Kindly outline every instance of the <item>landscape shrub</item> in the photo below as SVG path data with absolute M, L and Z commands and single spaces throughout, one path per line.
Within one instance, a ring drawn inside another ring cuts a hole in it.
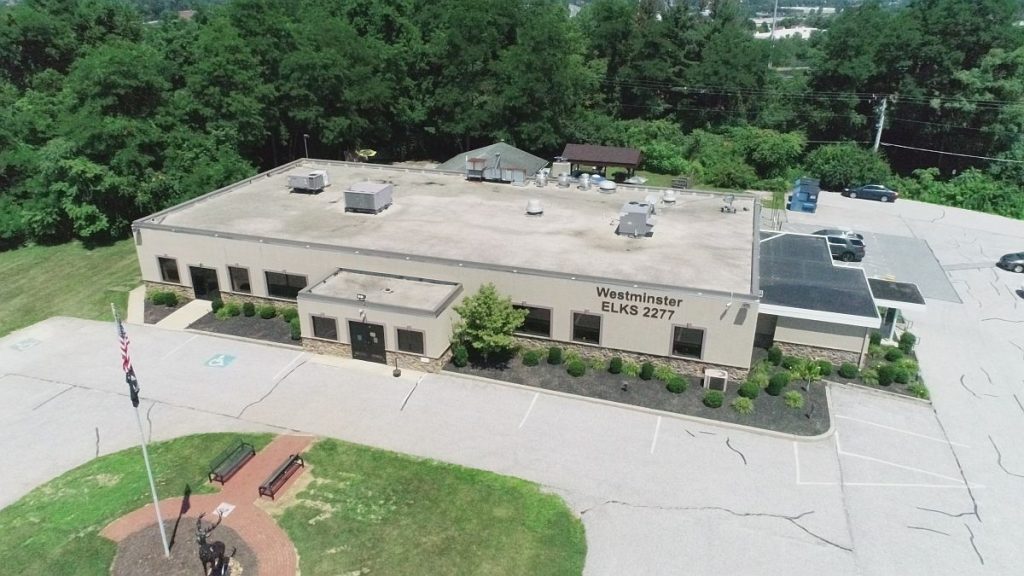
M 766 388 L 767 393 L 772 396 L 778 396 L 782 391 L 790 382 L 791 376 L 789 372 L 783 371 L 772 375 Z
M 803 408 L 804 404 L 804 396 L 798 391 L 793 390 L 787 392 L 783 395 L 784 401 L 788 407 L 795 409 Z
M 165 304 L 166 300 L 165 296 L 169 293 L 165 291 L 154 291 L 148 296 L 151 303 L 155 305 L 161 305 Z
M 757 383 L 748 380 L 740 386 L 737 392 L 739 396 L 753 400 L 759 395 L 761 388 Z
M 793 356 L 784 356 L 781 362 L 781 366 L 786 370 L 792 371 L 793 370 L 803 363 L 803 361 L 801 358 Z
M 904 367 L 898 365 L 894 365 L 893 380 L 898 383 L 906 385 L 913 381 L 916 375 L 916 373 Z
M 563 355 L 563 362 L 568 363 L 573 361 L 582 360 L 582 358 L 577 350 L 570 349 L 565 351 Z
M 871 331 L 869 338 L 869 344 L 872 345 L 877 346 L 881 344 L 881 334 L 877 331 Z
M 856 378 L 859 372 L 859 368 L 856 364 L 848 362 L 844 362 L 840 367 L 838 372 L 840 376 L 844 377 L 849 379 Z
M 222 307 L 214 313 L 215 317 L 220 320 L 227 320 L 230 316 L 230 311 L 226 307 Z
M 648 362 L 641 363 L 640 373 L 639 375 L 642 380 L 651 380 L 654 375 L 654 367 L 652 363 Z
M 277 311 L 276 307 L 272 304 L 267 304 L 259 307 L 259 314 L 261 318 L 266 319 L 271 319 L 277 315 Z
M 562 349 L 557 346 L 553 346 L 548 349 L 547 360 L 548 364 L 555 365 L 560 365 L 563 361 Z
M 906 357 L 893 363 L 900 369 L 906 370 L 912 373 L 912 375 L 917 375 L 919 371 L 919 367 L 918 363 L 914 360 Z
M 224 303 L 222 299 L 216 298 L 211 301 L 211 309 L 215 315 L 220 309 L 224 307 Z
M 675 374 L 666 381 L 666 389 L 670 392 L 679 394 L 686 391 L 689 385 L 688 381 L 683 377 L 677 374 Z
M 887 349 L 884 356 L 885 360 L 891 362 L 895 362 L 900 360 L 904 358 L 904 353 L 898 348 L 893 347 Z
M 917 338 L 913 333 L 906 331 L 900 337 L 898 343 L 898 348 L 904 353 L 908 355 L 912 352 L 916 344 Z
M 930 395 L 928 390 L 926 386 L 918 381 L 907 386 L 907 391 L 913 395 L 918 398 L 925 399 L 929 399 Z
M 256 308 L 253 302 L 248 301 L 243 303 L 242 308 L 243 314 L 247 317 L 251 317 L 255 316 Z
M 756 370 L 751 370 L 745 382 L 747 384 L 751 384 L 755 385 L 759 388 L 763 389 L 767 387 L 770 380 L 770 376 L 767 372 Z
M 528 350 L 523 354 L 522 359 L 522 363 L 526 366 L 535 366 L 539 365 L 542 356 L 542 352 L 537 350 Z
M 623 366 L 623 361 L 621 357 L 615 356 L 610 359 L 609 364 L 608 371 L 612 374 L 618 374 L 622 372 Z
M 597 372 L 603 371 L 607 369 L 607 365 L 605 360 L 600 357 L 595 356 L 589 357 L 585 360 L 586 367 Z
M 889 386 L 894 381 L 897 371 L 897 367 L 891 364 L 886 364 L 879 366 L 877 370 L 878 384 L 882 386 Z
M 657 364 L 654 368 L 653 374 L 655 379 L 662 382 L 667 382 L 672 376 L 677 375 L 673 368 L 667 365 L 661 364 Z
M 783 358 L 783 353 L 781 349 L 777 346 L 773 346 L 768 349 L 768 353 L 767 360 L 773 365 L 778 366 L 781 362 Z
M 236 302 L 228 302 L 222 307 L 228 311 L 228 315 L 234 317 L 241 315 L 241 305 Z
M 849 187 L 867 183 L 886 183 L 892 176 L 891 170 L 883 155 L 873 153 L 869 148 L 861 147 L 853 143 L 841 143 L 839 144 L 827 144 L 816 148 L 805 157 L 804 164 L 809 175 L 819 179 L 821 188 L 825 190 L 841 191 L 845 187 Z
M 868 349 L 868 356 L 872 358 L 879 358 L 883 356 L 885 351 L 881 345 L 871 344 Z
M 583 375 L 586 371 L 586 367 L 583 361 L 579 359 L 571 359 L 566 364 L 566 370 L 571 376 L 575 377 L 579 377 Z
M 739 414 L 746 415 L 753 413 L 754 409 L 753 401 L 749 398 L 744 397 L 740 397 L 733 400 L 731 404 L 732 408 Z
M 466 346 L 462 344 L 456 344 L 453 348 L 452 362 L 457 367 L 465 367 L 468 363 L 468 359 L 469 355 Z
M 638 377 L 641 369 L 639 364 L 631 361 L 624 361 L 622 367 L 622 374 L 632 377 Z
M 820 375 L 822 377 L 827 377 L 831 375 L 835 366 L 829 361 L 824 359 L 820 359 L 815 361 L 815 363 L 819 369 Z
M 298 312 L 296 308 L 288 307 L 281 310 L 280 314 L 282 318 L 285 322 L 291 322 L 292 319 L 298 317 Z
M 289 323 L 290 327 L 290 336 L 292 340 L 301 340 L 301 326 L 299 318 L 296 317 L 291 319 Z
M 877 370 L 873 368 L 867 368 L 860 373 L 860 378 L 863 383 L 867 385 L 874 386 L 879 384 L 879 378 Z
M 724 395 L 721 391 L 715 390 L 709 390 L 704 395 L 702 401 L 704 405 L 710 408 L 720 408 L 724 400 Z

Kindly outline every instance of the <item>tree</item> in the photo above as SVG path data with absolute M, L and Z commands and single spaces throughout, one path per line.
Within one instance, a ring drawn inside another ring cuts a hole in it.
M 514 348 L 513 332 L 521 326 L 527 315 L 527 311 L 514 308 L 509 297 L 501 297 L 492 283 L 482 285 L 476 294 L 467 297 L 453 309 L 460 315 L 460 320 L 455 326 L 453 338 L 454 342 L 463 344 L 481 354 L 486 360 L 493 355 L 507 353 Z
M 804 389 L 806 392 L 810 392 L 810 386 L 821 378 L 821 369 L 816 362 L 809 360 L 804 360 L 797 365 L 792 371 L 796 377 L 805 382 Z
M 891 176 L 891 170 L 883 158 L 869 150 L 861 148 L 853 144 L 830 144 L 818 148 L 808 154 L 805 164 L 809 174 L 819 179 L 822 187 L 826 189 L 835 190 L 857 185 L 871 183 L 885 183 Z

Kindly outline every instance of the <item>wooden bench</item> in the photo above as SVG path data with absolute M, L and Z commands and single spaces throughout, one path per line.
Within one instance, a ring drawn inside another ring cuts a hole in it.
M 291 476 L 300 468 L 304 467 L 304 462 L 300 455 L 292 454 L 272 473 L 268 477 L 260 486 L 258 491 L 260 496 L 268 496 L 274 499 L 277 492 Z
M 212 467 L 209 473 L 209 480 L 212 482 L 219 482 L 223 484 L 228 480 L 247 462 L 256 455 L 255 448 L 250 444 L 242 441 L 235 449 L 218 459 Z

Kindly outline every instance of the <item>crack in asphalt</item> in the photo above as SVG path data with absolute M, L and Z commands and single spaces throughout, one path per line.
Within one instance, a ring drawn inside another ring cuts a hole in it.
M 68 387 L 61 391 L 56 393 L 47 399 L 32 408 L 31 410 L 34 411 L 53 400 L 74 388 L 72 386 L 68 386 Z
M 747 460 L 744 454 L 740 451 L 731 445 L 731 439 L 727 437 L 726 441 L 726 445 L 729 449 L 738 454 L 741 458 L 745 466 L 747 465 Z
M 234 417 L 238 418 L 242 418 L 243 414 L 250 408 L 261 403 L 272 394 L 281 383 L 285 380 L 296 370 L 308 361 L 304 358 L 296 366 L 290 369 L 275 382 L 273 386 L 261 397 L 253 402 L 250 403 L 243 407 L 241 411 Z
M 618 505 L 633 508 L 684 512 L 695 511 L 700 512 L 711 511 L 724 512 L 737 517 L 761 517 L 778 519 L 787 521 L 816 540 L 844 551 L 852 553 L 853 549 L 834 542 L 810 530 L 797 521 L 815 512 L 814 510 L 807 511 L 794 516 L 779 514 L 748 512 L 740 512 L 728 508 L 716 506 L 690 507 L 659 506 L 632 504 L 627 502 L 615 500 L 608 500 L 602 503 L 580 512 L 581 517 L 599 507 L 609 505 Z
M 909 525 L 908 524 L 907 528 L 911 529 L 927 531 L 947 536 L 950 536 L 950 534 L 946 532 L 925 527 Z
M 1010 471 L 1003 465 L 1002 460 L 1002 454 L 991 435 L 988 435 L 989 439 L 997 455 L 997 464 L 1006 474 L 1020 478 L 1024 478 L 1024 475 L 1016 473 Z
M 98 458 L 100 451 L 100 437 L 99 428 L 95 426 L 95 457 Z
M 941 211 L 941 215 L 931 220 L 930 219 L 930 223 L 935 223 L 939 220 L 943 219 L 946 217 L 946 213 L 944 207 Z
M 152 443 L 153 422 L 151 418 L 151 413 L 156 404 L 155 402 L 152 402 L 146 412 L 146 417 L 149 427 L 148 433 L 148 437 L 147 441 Z
M 1021 401 L 1017 394 L 1013 394 L 1013 396 L 1016 402 L 1022 413 L 1023 415 L 1024 413 L 1024 405 Z
M 691 437 L 695 437 L 697 436 L 687 429 L 684 429 L 688 435 L 689 434 Z
M 982 565 L 986 564 L 985 563 L 984 559 L 977 546 L 975 542 L 975 536 L 969 525 L 968 526 L 965 522 L 964 526 L 968 530 L 970 537 L 970 541 L 971 545 L 979 560 Z
M 952 513 L 941 510 L 934 509 L 923 507 L 918 506 L 917 509 L 924 511 L 936 513 L 949 517 L 954 518 L 961 518 L 965 516 L 973 515 L 976 513 L 972 511 L 963 512 L 959 513 Z
M 1024 346 L 1022 346 L 1013 341 L 1008 342 L 1022 352 L 1022 359 L 1024 359 Z
M 962 481 L 964 485 L 972 503 L 972 510 L 971 514 L 981 523 L 983 522 L 980 516 L 979 507 L 978 503 L 971 486 L 967 479 L 957 452 L 950 440 L 948 433 L 933 404 L 932 411 L 942 433 L 942 436 L 948 445 L 955 462 Z
M 985 369 L 984 367 L 979 367 L 979 368 L 985 375 L 990 385 L 994 384 L 990 374 Z
M 1018 324 L 1019 323 L 1024 323 L 1024 320 L 1009 320 L 1004 318 L 996 317 L 988 317 L 990 318 L 985 318 L 980 321 L 983 322 L 995 320 L 1006 322 Z
M 980 399 L 979 395 L 970 388 L 964 383 L 965 374 L 962 374 L 959 380 L 961 386 L 977 399 Z

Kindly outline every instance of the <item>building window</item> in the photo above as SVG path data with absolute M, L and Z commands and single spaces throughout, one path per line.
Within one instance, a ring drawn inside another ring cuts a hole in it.
M 229 266 L 228 269 L 231 283 L 232 291 L 242 293 L 251 293 L 251 288 L 249 276 L 249 272 L 247 268 L 235 267 Z
M 314 337 L 330 340 L 338 341 L 338 334 L 337 323 L 334 318 L 316 316 L 312 316 L 312 327 Z
M 175 283 L 180 283 L 180 278 L 176 259 L 172 258 L 159 257 L 158 260 L 162 278 L 164 282 Z
M 601 331 L 601 317 L 597 315 L 577 312 L 573 312 L 572 341 L 594 344 L 599 344 Z
M 673 328 L 672 355 L 701 359 L 702 354 L 704 334 L 704 329 L 691 328 L 676 326 Z
M 542 308 L 523 305 L 515 305 L 514 308 L 521 310 L 526 310 L 528 314 L 523 323 L 516 331 L 518 333 L 549 338 L 551 334 L 551 310 L 547 308 Z
M 397 329 L 397 346 L 399 351 L 421 355 L 424 354 L 424 333 L 420 331 L 404 329 Z
M 265 271 L 267 286 L 267 292 L 269 296 L 285 299 L 295 300 L 299 291 L 306 287 L 307 281 L 306 276 L 280 273 Z

